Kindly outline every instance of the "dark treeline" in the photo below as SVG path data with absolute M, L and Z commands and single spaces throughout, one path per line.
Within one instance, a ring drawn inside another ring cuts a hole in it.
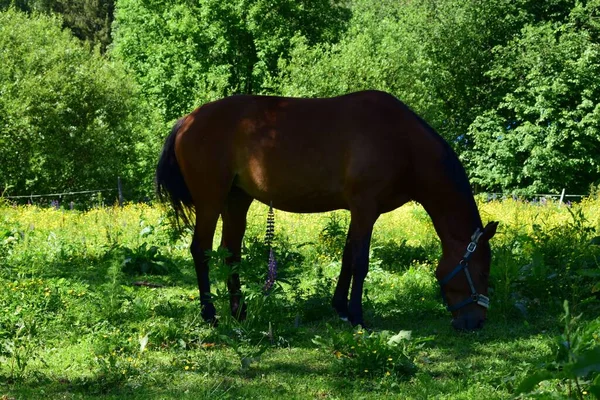
M 362 89 L 378 89 L 391 92 L 418 112 L 454 146 L 466 166 L 476 190 L 524 193 L 556 192 L 565 187 L 570 193 L 587 193 L 600 179 L 600 0 L 491 0 L 483 2 L 468 0 L 349 0 L 230 0 L 0 0 L 0 81 L 0 184 L 7 194 L 86 189 L 101 186 L 113 187 L 116 175 L 121 175 L 138 198 L 152 193 L 152 174 L 163 139 L 176 119 L 205 102 L 236 93 L 275 94 L 294 96 L 332 96 Z

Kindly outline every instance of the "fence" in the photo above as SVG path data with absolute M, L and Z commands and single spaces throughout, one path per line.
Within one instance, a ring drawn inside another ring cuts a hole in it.
M 64 192 L 60 193 L 38 194 L 23 195 L 5 196 L 0 196 L 7 199 L 29 199 L 33 203 L 34 199 L 41 198 L 46 198 L 57 197 L 60 199 L 67 196 L 72 196 L 86 194 L 91 194 L 107 192 L 117 192 L 118 196 L 118 202 L 120 207 L 123 207 L 124 199 L 121 179 L 119 176 L 117 179 L 117 188 L 111 188 L 92 190 L 76 191 Z M 52 203 L 54 206 L 54 201 Z
M 57 197 L 62 198 L 68 196 L 97 193 L 110 192 L 117 192 L 119 206 L 123 207 L 124 199 L 121 178 L 117 177 L 117 188 L 111 188 L 94 190 L 76 191 L 58 193 L 21 195 L 9 196 L 0 196 L 1 197 L 9 199 L 30 199 L 33 204 L 33 198 L 42 198 Z M 501 193 L 497 193 L 483 192 L 478 194 L 483 195 L 487 195 L 487 201 L 510 198 L 517 199 L 533 199 L 542 202 L 549 198 L 558 198 L 560 206 L 568 198 L 577 199 L 581 199 L 589 195 L 571 194 L 566 194 L 566 189 L 563 189 L 561 194 L 538 194 L 520 195 Z
M 493 200 L 500 199 L 504 199 L 512 197 L 514 199 L 533 199 L 539 201 L 543 201 L 549 198 L 559 198 L 559 206 L 568 198 L 577 199 L 581 199 L 586 197 L 589 195 L 571 194 L 566 194 L 566 189 L 563 188 L 562 192 L 559 194 L 539 194 L 519 195 L 500 193 L 489 193 L 485 192 L 481 194 L 488 195 L 488 201 Z

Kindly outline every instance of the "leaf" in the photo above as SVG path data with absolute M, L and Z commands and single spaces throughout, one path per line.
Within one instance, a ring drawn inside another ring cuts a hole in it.
M 312 342 L 319 347 L 326 348 L 328 348 L 331 344 L 329 339 L 329 341 L 325 339 L 318 335 L 312 339 Z
M 600 385 L 593 385 L 588 388 L 588 390 L 589 392 L 594 395 L 595 398 L 600 398 Z
M 600 246 L 600 236 L 595 236 L 597 237 L 592 238 L 590 242 L 590 244 L 596 245 Z
M 145 350 L 148 343 L 149 338 L 149 334 L 146 334 L 146 335 L 142 337 L 139 339 L 140 347 L 140 352 L 142 352 Z
M 141 230 L 140 235 L 141 237 L 145 237 L 150 235 L 152 233 L 153 229 L 153 227 L 151 226 L 147 226 Z
M 579 377 L 583 377 L 587 376 L 591 372 L 600 372 L 600 346 L 592 349 L 585 352 L 577 358 L 577 360 L 573 363 L 569 369 L 572 371 L 575 376 Z
M 550 379 L 556 378 L 555 374 L 549 371 L 537 371 L 524 379 L 516 389 L 516 393 L 518 394 L 531 392 L 540 382 Z
M 402 342 L 403 341 L 407 341 L 411 339 L 412 333 L 411 331 L 407 331 L 403 330 L 404 331 L 401 331 L 397 334 L 393 336 L 388 340 L 387 344 L 391 346 L 396 345 Z
M 577 274 L 581 276 L 594 277 L 600 277 L 600 270 L 591 270 L 585 269 L 583 270 L 579 270 L 578 269 Z

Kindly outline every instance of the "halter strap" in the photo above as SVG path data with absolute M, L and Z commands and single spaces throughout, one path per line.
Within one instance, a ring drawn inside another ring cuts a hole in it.
M 479 241 L 483 233 L 478 227 L 475 232 L 471 237 L 471 241 L 467 246 L 466 252 L 458 264 L 446 277 L 439 281 L 441 293 L 444 302 L 447 306 L 447 309 L 452 312 L 470 304 L 475 303 L 485 308 L 489 308 L 489 298 L 481 294 L 477 293 L 468 267 L 468 263 L 476 249 Z M 451 280 L 461 271 L 464 271 L 471 291 L 471 295 L 459 303 L 452 306 L 449 306 L 444 290 L 444 286 Z

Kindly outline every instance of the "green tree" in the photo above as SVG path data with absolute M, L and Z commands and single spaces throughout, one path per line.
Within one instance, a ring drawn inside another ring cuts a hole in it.
M 506 43 L 514 32 L 518 32 L 524 18 L 518 12 L 518 5 L 502 0 L 475 2 L 468 0 L 455 0 L 410 2 L 355 0 L 352 4 L 353 17 L 347 33 L 338 44 L 311 46 L 300 38 L 295 41 L 291 60 L 284 61 L 280 81 L 280 91 L 287 94 L 317 96 L 336 95 L 363 89 L 379 89 L 389 91 L 412 107 L 462 152 L 465 147 L 465 132 L 487 99 L 489 78 L 484 76 L 493 58 L 491 51 L 496 45 Z
M 585 194 L 590 185 L 600 181 L 600 46 L 598 39 L 600 34 L 600 0 L 575 5 L 565 23 L 549 21 L 528 25 L 508 45 L 496 47 L 493 66 L 487 74 L 493 82 L 494 99 L 498 101 L 474 120 L 469 130 L 474 142 L 473 150 L 465 155 L 474 182 L 484 188 L 493 190 L 531 192 L 556 192 L 563 188 Z
M 299 2 L 292 0 L 237 0 L 233 1 L 211 0 L 170 0 L 166 1 L 146 0 L 120 0 L 117 5 L 115 14 L 113 55 L 125 61 L 133 70 L 146 95 L 159 110 L 166 121 L 171 121 L 205 102 L 228 95 L 240 93 L 269 93 L 273 91 L 272 82 L 278 71 L 278 59 L 287 57 L 292 37 L 299 32 L 312 44 L 337 40 L 349 16 L 349 10 L 338 1 L 324 0 L 310 0 Z
M 108 61 L 73 37 L 70 32 L 61 28 L 62 23 L 57 17 L 34 14 L 30 15 L 10 9 L 0 14 L 0 187 L 9 189 L 7 194 L 40 193 L 51 191 L 90 189 L 114 187 L 118 175 L 131 178 L 135 175 L 139 179 L 146 159 L 140 159 L 140 151 L 150 152 L 144 143 L 148 133 L 143 124 L 149 122 L 140 105 L 137 87 L 119 63 Z
M 42 12 L 48 14 L 56 13 L 61 16 L 63 23 L 63 27 L 69 28 L 75 36 L 94 45 L 100 45 L 101 51 L 105 51 L 111 40 L 110 30 L 113 18 L 114 4 L 114 0 L 0 0 L 0 10 L 5 10 L 10 7 L 26 12 Z

